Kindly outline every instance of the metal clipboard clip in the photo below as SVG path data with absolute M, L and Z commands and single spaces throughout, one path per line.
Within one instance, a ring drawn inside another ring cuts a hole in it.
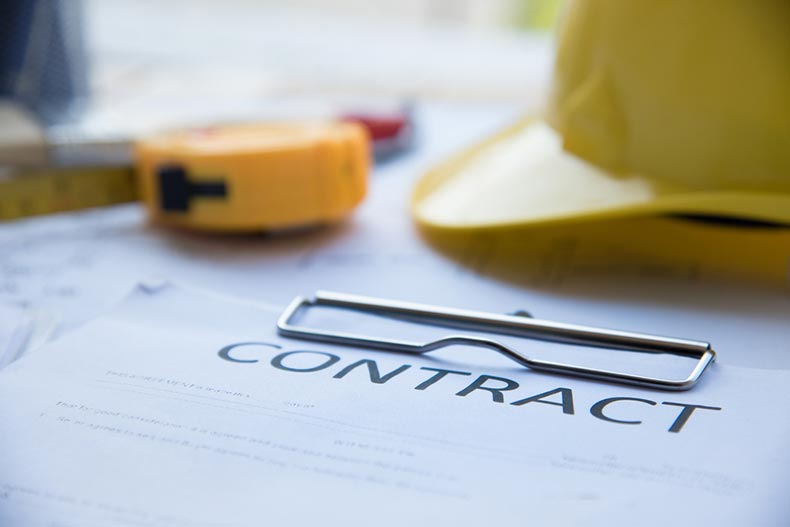
M 364 347 L 388 351 L 422 354 L 451 345 L 469 345 L 489 348 L 532 370 L 665 390 L 687 390 L 697 382 L 709 364 L 715 360 L 715 353 L 707 342 L 577 325 L 531 318 L 528 314 L 505 315 L 435 306 L 331 292 L 318 291 L 313 299 L 296 297 L 280 316 L 277 323 L 278 333 L 282 336 L 357 347 Z M 400 318 L 416 323 L 568 344 L 627 351 L 663 353 L 697 358 L 696 364 L 688 375 L 682 379 L 655 377 L 585 367 L 531 358 L 493 338 L 458 334 L 449 334 L 438 339 L 417 342 L 311 328 L 296 324 L 292 321 L 302 310 L 321 306 L 341 308 L 369 314 Z

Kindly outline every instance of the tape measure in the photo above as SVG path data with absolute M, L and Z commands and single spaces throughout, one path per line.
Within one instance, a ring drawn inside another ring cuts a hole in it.
M 128 168 L 93 168 L 30 173 L 0 180 L 0 218 L 7 219 L 34 214 L 91 207 L 141 199 L 153 221 L 164 224 L 213 231 L 249 231 L 284 229 L 336 221 L 349 213 L 365 196 L 369 167 L 369 140 L 365 128 L 355 122 L 289 123 L 217 127 L 163 134 L 142 140 L 134 146 L 135 172 Z

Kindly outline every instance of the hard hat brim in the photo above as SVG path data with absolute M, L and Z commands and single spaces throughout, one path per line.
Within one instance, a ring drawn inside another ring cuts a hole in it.
M 532 225 L 568 223 L 660 214 L 683 214 L 734 218 L 790 225 L 790 193 L 695 189 L 664 183 L 639 174 L 613 174 L 564 151 L 560 135 L 541 119 L 529 118 L 519 122 L 428 172 L 421 178 L 413 192 L 411 206 L 413 215 L 421 225 L 434 228 L 460 230 L 505 228 Z

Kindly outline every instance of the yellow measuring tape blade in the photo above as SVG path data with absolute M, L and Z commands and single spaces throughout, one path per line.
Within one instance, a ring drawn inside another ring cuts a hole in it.
M 9 220 L 29 216 L 76 210 L 122 203 L 139 199 L 133 171 L 130 167 L 90 167 L 62 169 L 58 168 L 22 171 L 0 178 L 0 220 Z

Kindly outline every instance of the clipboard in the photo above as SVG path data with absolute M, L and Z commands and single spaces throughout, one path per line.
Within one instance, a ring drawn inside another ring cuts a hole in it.
M 524 367 L 537 371 L 585 378 L 600 381 L 666 390 L 688 390 L 696 384 L 717 355 L 709 342 L 579 325 L 533 318 L 523 311 L 508 315 L 429 305 L 332 292 L 318 291 L 312 299 L 296 296 L 277 321 L 278 332 L 281 336 L 349 346 L 370 348 L 383 351 L 422 354 L 452 345 L 467 345 L 492 349 Z M 616 350 L 672 354 L 697 359 L 687 376 L 679 379 L 657 376 L 641 375 L 532 358 L 497 339 L 495 335 L 507 335 L 530 339 Z M 363 334 L 311 328 L 297 323 L 296 318 L 305 310 L 322 306 L 404 319 L 411 322 L 452 329 L 468 330 L 486 333 L 485 337 L 450 332 L 441 338 L 422 341 L 410 341 Z

